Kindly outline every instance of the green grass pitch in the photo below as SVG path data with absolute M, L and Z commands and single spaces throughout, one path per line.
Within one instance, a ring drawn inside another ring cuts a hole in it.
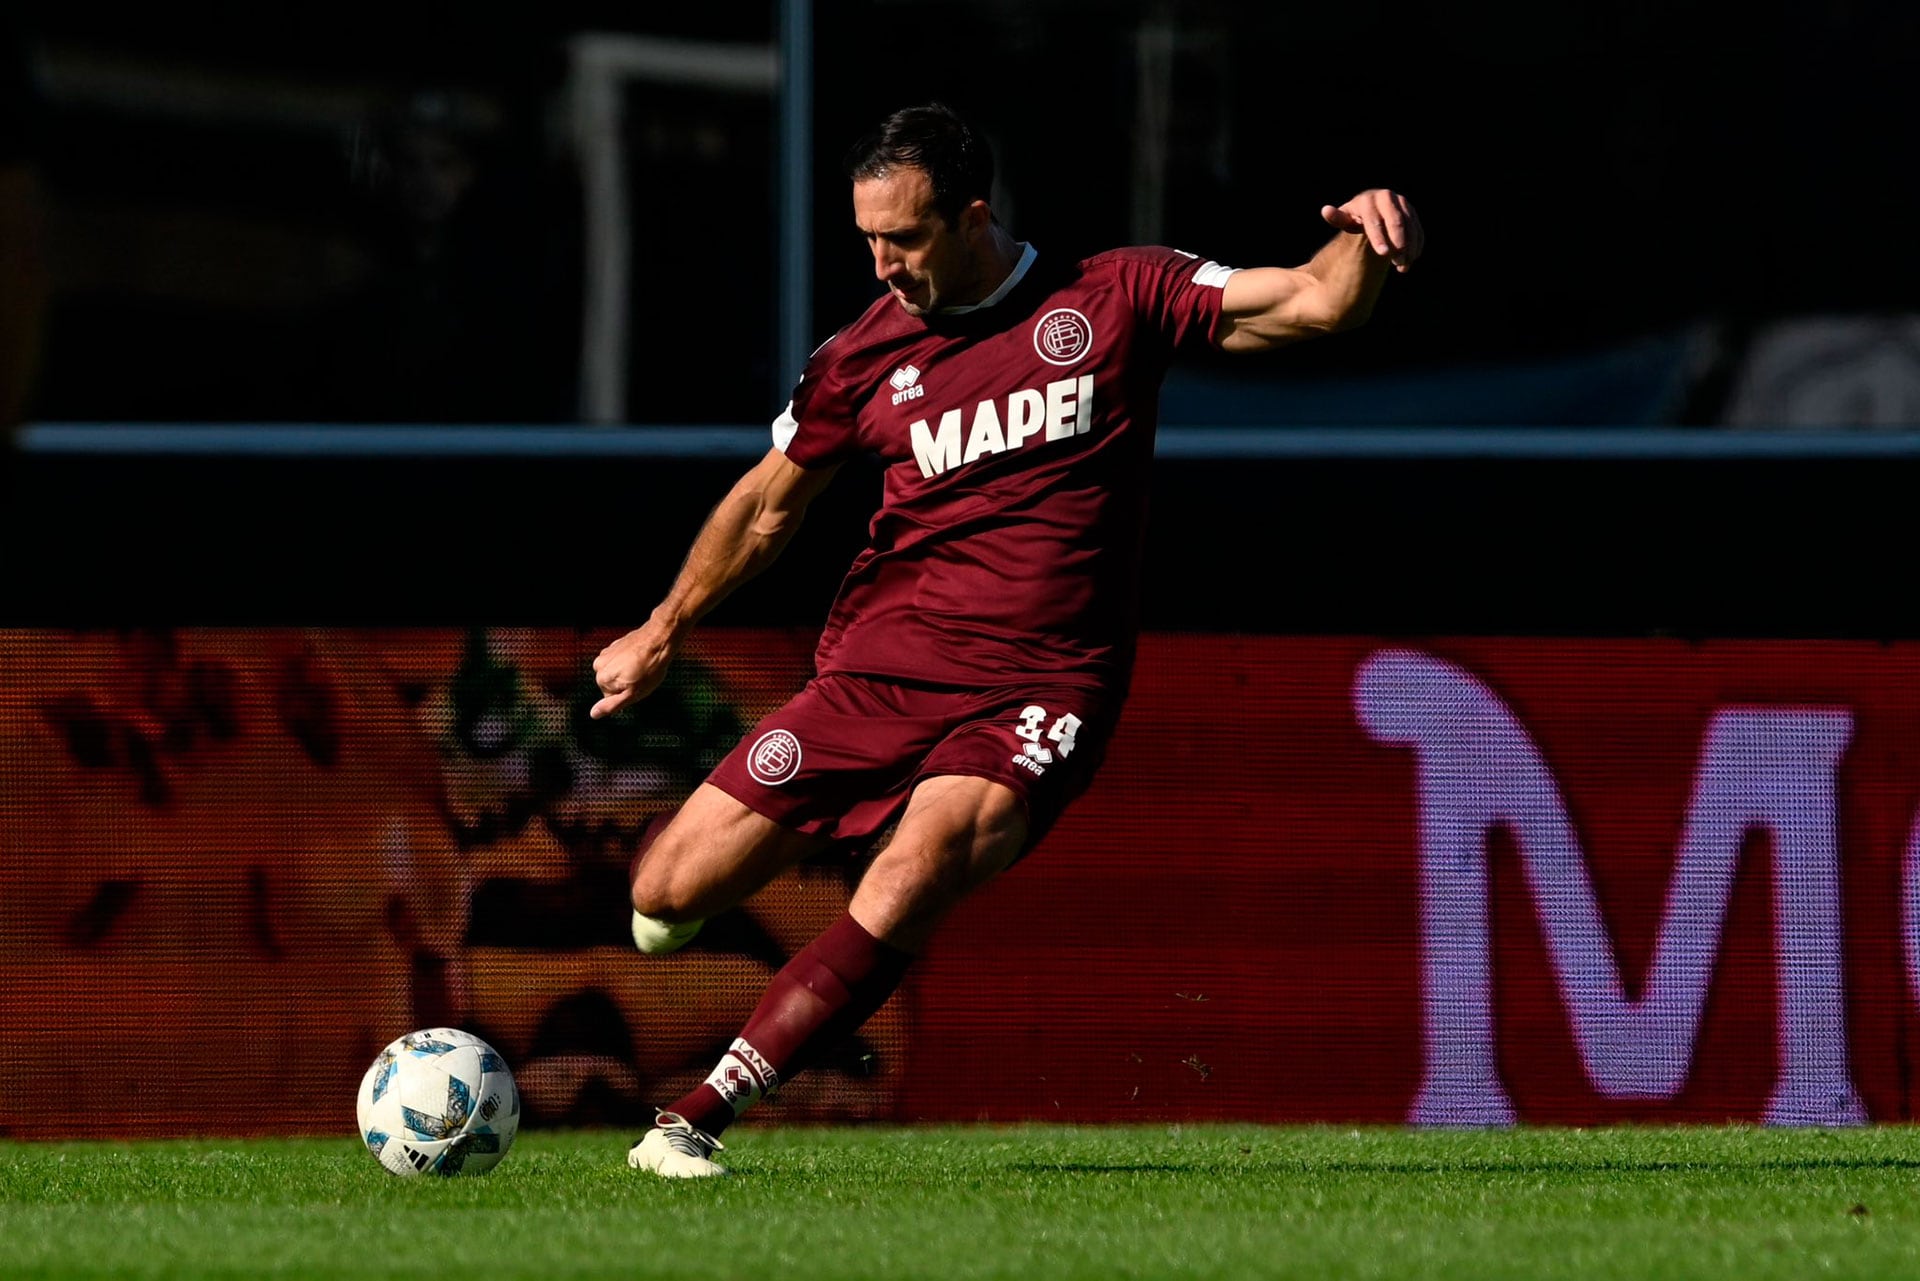
M 353 1139 L 0 1145 L 0 1278 L 392 1276 L 441 1278 L 855 1278 L 1622 1277 L 1913 1276 L 1920 1267 L 1920 1130 L 1898 1126 L 1838 1132 L 1705 1128 L 1415 1133 L 1384 1129 L 1153 1126 L 1149 1128 L 740 1129 L 727 1153 L 737 1177 L 673 1184 L 628 1172 L 621 1133 L 529 1131 L 493 1174 L 452 1180 L 392 1178 Z

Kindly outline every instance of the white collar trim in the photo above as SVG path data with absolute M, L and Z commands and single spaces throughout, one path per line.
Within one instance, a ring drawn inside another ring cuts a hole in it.
M 1001 301 L 1024 277 L 1037 257 L 1037 251 L 1030 243 L 1020 242 L 1022 254 L 1013 270 L 994 292 L 978 303 L 942 308 L 935 314 L 944 315 L 963 314 L 992 306 Z

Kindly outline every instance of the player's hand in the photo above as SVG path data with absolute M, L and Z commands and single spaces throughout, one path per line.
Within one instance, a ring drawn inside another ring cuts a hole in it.
M 595 657 L 593 667 L 596 684 L 604 696 L 591 707 L 590 716 L 595 719 L 603 718 L 652 693 L 663 681 L 675 649 L 669 630 L 650 621 L 609 644 Z
M 1340 206 L 1322 206 L 1321 217 L 1337 230 L 1365 235 L 1374 253 L 1390 261 L 1397 271 L 1404 273 L 1424 250 L 1424 232 L 1417 214 L 1404 196 L 1386 189 L 1370 189 Z

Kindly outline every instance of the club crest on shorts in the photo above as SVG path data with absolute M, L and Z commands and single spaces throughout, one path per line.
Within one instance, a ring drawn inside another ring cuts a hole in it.
M 1056 366 L 1072 365 L 1083 358 L 1091 348 L 1093 340 L 1092 326 L 1083 314 L 1071 308 L 1057 308 L 1044 314 L 1035 325 L 1033 340 L 1035 349 L 1042 359 Z
M 799 770 L 802 758 L 801 744 L 794 734 L 784 729 L 777 729 L 764 734 L 755 742 L 748 755 L 747 765 L 749 773 L 756 781 L 769 786 L 777 786 L 791 780 Z

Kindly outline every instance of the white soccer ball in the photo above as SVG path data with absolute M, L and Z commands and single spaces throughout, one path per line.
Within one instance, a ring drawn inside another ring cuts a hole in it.
M 360 1136 L 384 1168 L 396 1175 L 485 1173 L 501 1161 L 511 1146 L 520 1120 L 520 1096 L 504 1059 L 482 1039 L 457 1029 L 431 1028 L 410 1033 L 389 1044 L 368 1068 L 359 1089 L 357 1112 Z

